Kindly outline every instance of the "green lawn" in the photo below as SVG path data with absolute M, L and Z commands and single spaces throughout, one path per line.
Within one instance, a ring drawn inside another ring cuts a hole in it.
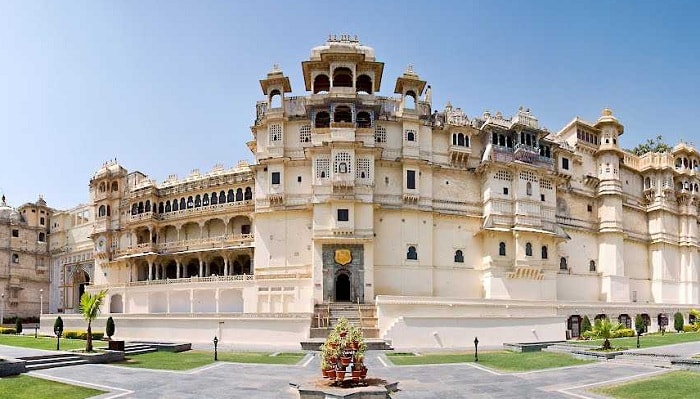
M 177 353 L 165 352 L 155 352 L 138 355 L 129 356 L 125 362 L 115 364 L 133 367 L 154 369 L 177 370 L 187 370 L 203 366 L 214 362 L 212 352 L 191 351 Z M 237 353 L 221 352 L 217 355 L 219 361 L 243 363 L 274 364 L 296 364 L 306 355 L 303 353 L 281 353 L 275 356 L 271 356 L 271 353 L 245 352 Z
M 567 354 L 544 352 L 538 352 L 520 353 L 503 351 L 501 352 L 485 352 L 479 354 L 479 364 L 504 371 L 513 372 L 517 372 L 569 366 L 585 364 L 591 361 L 576 359 Z M 459 363 L 474 362 L 474 354 L 470 352 L 463 352 L 461 353 L 428 353 L 418 356 L 411 354 L 401 353 L 387 354 L 387 356 L 395 365 L 413 365 Z
M 56 350 L 56 337 L 42 337 L 34 338 L 34 335 L 16 335 L 0 334 L 0 345 L 5 345 L 37 349 L 48 350 Z M 60 350 L 84 349 L 86 344 L 86 340 L 68 339 L 60 339 Z M 103 346 L 101 341 L 93 341 L 95 347 Z
M 91 397 L 105 393 L 103 391 L 65 384 L 24 375 L 19 376 L 0 378 L 0 396 L 4 399 L 23 399 L 40 398 L 63 399 L 79 399 Z
M 615 398 L 622 399 L 654 399 L 658 398 L 671 399 L 676 399 L 698 397 L 700 390 L 700 373 L 689 371 L 676 371 L 638 381 L 610 387 L 597 388 L 593 390 L 594 392 Z
M 696 332 L 691 332 L 687 333 L 667 333 L 663 336 L 659 333 L 655 333 L 647 335 L 643 335 L 640 339 L 641 347 L 645 348 L 689 342 L 700 341 L 700 333 Z M 610 339 L 612 347 L 636 348 L 636 337 L 628 337 L 624 338 Z M 587 345 L 602 346 L 604 340 L 572 340 L 568 342 L 579 345 Z

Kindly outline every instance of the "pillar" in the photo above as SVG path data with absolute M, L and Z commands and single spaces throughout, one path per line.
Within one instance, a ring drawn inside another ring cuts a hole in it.
M 153 280 L 154 274 L 154 266 L 152 261 L 148 261 L 149 272 L 148 279 L 149 280 Z

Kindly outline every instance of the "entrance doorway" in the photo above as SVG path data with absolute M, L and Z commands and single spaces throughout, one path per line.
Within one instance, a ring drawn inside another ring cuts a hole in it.
M 335 283 L 335 300 L 340 302 L 343 301 L 351 301 L 350 292 L 350 279 L 348 274 L 344 273 L 341 273 L 337 275 Z
M 74 272 L 73 277 L 73 291 L 75 296 L 73 298 L 73 309 L 75 312 L 79 312 L 80 303 L 80 299 L 85 291 L 86 285 L 90 284 L 90 279 L 88 274 L 83 269 L 79 269 Z

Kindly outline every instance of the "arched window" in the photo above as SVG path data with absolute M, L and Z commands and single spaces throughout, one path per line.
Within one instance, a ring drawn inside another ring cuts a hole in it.
M 168 201 L 170 200 L 166 201 L 164 210 L 167 214 L 167 212 L 171 212 L 171 210 L 172 210 L 170 201 Z
M 323 74 L 319 74 L 321 75 L 317 75 L 314 79 L 314 94 L 316 94 L 322 92 L 328 92 L 330 88 L 330 81 L 328 76 Z
M 461 133 L 459 133 L 457 137 L 457 145 L 460 146 L 464 146 L 464 135 Z
M 106 215 L 109 216 L 111 215 L 111 210 L 110 205 L 107 205 L 106 210 Z
M 19 263 L 19 255 L 17 254 L 12 254 L 12 259 L 13 263 Z
M 341 122 L 352 123 L 352 109 L 348 106 L 338 106 L 335 108 L 333 121 L 337 123 L 343 123 Z
M 529 196 L 533 195 L 532 194 L 532 186 L 531 182 L 527 182 L 526 185 L 526 194 Z
M 227 202 L 234 202 L 235 200 L 235 196 L 234 191 L 233 189 L 229 189 L 227 194 L 226 201 Z
M 252 191 L 251 187 L 247 187 L 245 188 L 244 199 L 247 200 L 251 200 L 252 198 Z
M 407 91 L 404 97 L 404 109 L 415 109 L 416 107 L 417 96 L 415 92 L 413 91 Z
M 145 212 L 150 212 L 151 210 L 151 204 L 150 200 L 147 200 L 145 204 Z
M 183 196 L 180 200 L 179 208 L 182 210 L 186 209 L 187 207 L 186 202 L 184 197 Z
M 172 209 L 172 211 L 177 211 L 179 210 L 178 201 L 179 200 L 173 200 Z M 167 210 L 167 207 L 166 208 Z
M 105 192 L 106 188 L 105 190 L 105 184 L 103 181 L 99 186 L 99 191 L 101 192 Z
M 416 141 L 415 136 L 415 131 L 413 130 L 408 130 L 406 133 L 406 140 L 412 142 Z
M 134 203 L 131 208 L 131 213 L 132 215 L 136 215 L 138 212 L 138 204 Z
M 194 206 L 196 207 L 200 207 L 201 205 L 201 197 L 198 193 L 195 197 Z
M 38 235 L 38 241 L 41 242 L 45 242 L 45 233 L 41 232 Z
M 164 204 L 163 202 L 159 202 L 158 211 L 158 213 L 162 214 L 163 212 L 164 214 Z
M 548 259 L 548 247 L 546 246 L 542 246 L 541 249 L 541 258 L 544 259 Z
M 417 260 L 417 251 L 415 246 L 409 246 L 407 252 L 406 259 L 411 260 Z
M 469 136 L 465 135 L 464 138 L 464 145 L 465 147 L 469 147 L 470 145 L 470 141 Z
M 353 79 L 352 72 L 349 68 L 345 67 L 339 67 L 334 70 L 333 75 L 333 87 L 353 87 Z
M 595 260 L 590 260 L 589 265 L 589 271 L 592 272 L 596 272 L 596 264 Z
M 597 314 L 594 318 L 594 322 L 600 320 L 608 319 L 607 315 L 600 313 L 602 314 Z
M 499 256 L 506 256 L 506 245 L 504 242 L 500 242 L 499 245 Z
M 651 188 L 651 181 L 649 177 L 646 177 L 645 180 L 645 185 L 644 183 L 645 189 L 647 189 Z
M 499 135 L 499 145 L 502 146 L 506 146 L 506 142 L 505 137 L 504 135 Z
M 144 205 L 143 202 L 139 202 L 138 204 L 137 213 L 139 214 L 143 213 L 144 209 Z
M 223 204 L 227 202 L 226 193 L 223 191 L 222 190 L 219 194 L 219 196 L 218 200 L 219 204 Z
M 525 247 L 525 252 L 526 256 L 532 256 L 532 244 L 528 242 Z
M 112 191 L 114 192 L 118 191 L 118 184 L 115 180 L 115 182 L 112 182 Z
M 454 258 L 454 262 L 457 263 L 462 263 L 464 262 L 463 251 L 461 250 L 456 250 L 455 253 Z
M 457 145 L 457 136 L 456 134 L 452 134 L 452 145 Z
M 211 195 L 210 203 L 213 205 L 219 204 L 218 203 L 218 196 L 216 192 L 213 192 Z
M 99 208 L 98 213 L 98 217 L 102 217 L 106 216 L 106 209 L 105 205 L 101 205 Z
M 358 76 L 356 83 L 356 90 L 358 93 L 363 92 L 368 94 L 372 94 L 373 90 L 372 89 L 372 81 L 370 77 L 367 75 L 363 74 Z
M 209 204 L 209 194 L 207 193 L 205 193 L 202 198 L 202 206 L 208 206 Z
M 236 201 L 243 201 L 243 190 L 240 188 L 239 187 L 236 191 L 236 198 L 235 196 Z
M 189 209 L 194 207 L 194 203 L 193 198 L 192 196 L 188 196 L 187 203 L 187 208 Z
M 620 314 L 618 317 L 618 322 L 624 326 L 628 329 L 631 329 L 632 325 L 631 321 L 631 317 L 627 314 Z
M 275 89 L 271 93 L 270 91 L 269 107 L 272 108 L 281 108 L 282 106 L 282 96 L 280 92 L 280 91 Z
M 372 124 L 371 116 L 368 112 L 364 111 L 362 111 L 357 113 L 357 127 L 360 128 L 371 128 Z
M 567 260 L 565 257 L 561 257 L 560 260 L 560 270 L 566 270 L 568 269 Z
M 314 127 L 317 128 L 328 128 L 330 125 L 330 116 L 328 112 L 323 111 L 319 112 L 315 115 Z

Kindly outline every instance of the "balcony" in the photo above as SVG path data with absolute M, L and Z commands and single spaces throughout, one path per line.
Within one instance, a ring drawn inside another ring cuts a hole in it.
M 471 153 L 471 148 L 463 146 L 455 145 L 450 145 L 449 150 L 449 154 L 451 163 L 456 164 L 467 164 L 468 160 Z
M 220 249 L 243 248 L 252 247 L 254 242 L 254 234 L 227 234 L 220 236 L 183 240 L 155 244 L 147 243 L 137 244 L 136 246 L 120 249 L 115 251 L 115 257 L 149 254 L 155 253 L 162 254 L 169 254 L 186 251 L 193 251 L 211 249 Z
M 152 221 L 156 221 L 161 219 L 161 215 L 154 212 L 144 212 L 146 213 L 135 214 L 131 214 L 129 217 L 129 222 L 133 223 L 138 222 Z
M 253 211 L 253 200 L 243 200 L 245 201 L 230 202 L 223 204 L 218 204 L 192 208 L 185 209 L 159 214 L 161 220 L 169 220 L 187 217 L 190 216 L 198 216 L 202 214 L 214 214 L 222 212 L 227 212 L 231 210 L 236 210 L 242 212 L 249 211 Z
M 106 218 L 102 217 L 104 218 L 98 218 L 94 223 L 93 227 L 92 234 L 97 234 L 102 233 L 107 231 L 111 229 L 110 221 Z
M 335 187 L 353 187 L 355 179 L 353 173 L 338 173 L 333 175 L 332 180 L 332 185 Z

